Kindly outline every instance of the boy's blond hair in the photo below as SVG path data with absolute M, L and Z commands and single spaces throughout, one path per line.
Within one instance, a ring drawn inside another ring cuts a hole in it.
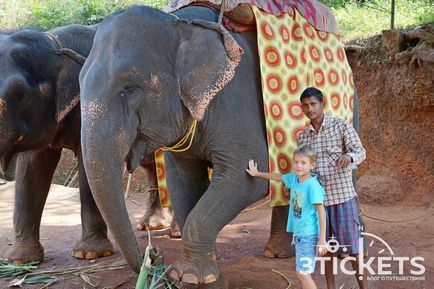
M 316 163 L 317 158 L 316 153 L 312 147 L 310 145 L 306 144 L 302 144 L 295 149 L 294 154 L 300 154 L 310 159 L 312 163 Z

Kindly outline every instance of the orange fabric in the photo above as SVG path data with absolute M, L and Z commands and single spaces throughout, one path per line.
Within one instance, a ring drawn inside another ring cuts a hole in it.
M 261 71 L 269 156 L 269 172 L 287 173 L 291 171 L 292 155 L 296 147 L 296 142 L 299 132 L 310 122 L 304 116 L 299 99 L 303 90 L 310 86 L 316 87 L 323 92 L 326 102 L 326 114 L 344 119 L 352 122 L 353 115 L 352 110 L 354 94 L 354 87 L 352 71 L 347 61 L 343 45 L 337 35 L 317 30 L 305 20 L 295 8 L 292 14 L 287 13 L 280 16 L 276 16 L 263 12 L 256 7 L 252 6 L 256 19 L 258 35 L 258 47 Z M 271 206 L 288 205 L 289 195 L 282 182 L 270 181 Z

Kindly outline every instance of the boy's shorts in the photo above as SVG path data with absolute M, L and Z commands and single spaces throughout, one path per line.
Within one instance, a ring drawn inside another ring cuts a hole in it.
M 356 199 L 352 199 L 342 203 L 326 207 L 327 227 L 326 237 L 335 239 L 339 244 L 339 248 L 338 253 L 344 253 L 352 255 L 359 253 L 359 238 L 361 235 L 361 229 L 359 219 L 359 207 Z
M 309 274 L 313 273 L 315 270 L 315 264 L 317 252 L 317 247 L 316 247 L 319 237 L 316 235 L 309 235 L 307 236 L 295 236 L 294 238 L 296 257 L 296 271 L 299 272 Z

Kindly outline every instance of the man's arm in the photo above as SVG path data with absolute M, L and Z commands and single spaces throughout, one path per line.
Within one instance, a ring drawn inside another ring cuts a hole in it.
M 251 175 L 251 176 L 264 178 L 265 179 L 278 181 L 282 181 L 282 175 L 279 173 L 275 173 L 259 172 L 257 169 L 257 163 L 256 163 L 252 160 L 250 160 L 249 163 L 249 168 L 245 170 Z
M 358 165 L 363 162 L 366 158 L 366 151 L 363 146 L 361 141 L 356 131 L 355 130 L 349 123 L 345 122 L 344 133 L 344 140 L 345 148 L 347 149 L 347 153 L 346 154 L 353 160 L 351 161 L 357 165 Z

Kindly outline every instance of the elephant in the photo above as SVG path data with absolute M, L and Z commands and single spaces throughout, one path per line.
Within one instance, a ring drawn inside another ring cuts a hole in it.
M 268 156 L 256 35 L 253 31 L 232 35 L 216 23 L 219 14 L 205 7 L 187 7 L 173 13 L 167 13 L 144 6 L 131 8 L 115 15 L 108 16 L 100 25 L 95 37 L 93 46 L 80 74 L 82 124 L 81 128 L 83 159 L 92 193 L 113 236 L 130 267 L 138 273 L 141 265 L 141 254 L 130 225 L 126 208 L 122 198 L 122 173 L 124 161 L 130 171 L 134 170 L 143 156 L 161 147 L 176 147 L 179 141 L 190 137 L 189 146 L 182 152 L 166 151 L 165 156 L 168 188 L 175 215 L 183 235 L 181 256 L 173 265 L 169 274 L 173 280 L 193 284 L 207 284 L 219 280 L 220 274 L 216 254 L 216 238 L 220 230 L 240 213 L 244 208 L 266 196 L 268 192 L 267 181 L 250 178 L 246 173 L 248 160 L 255 159 L 260 165 L 260 170 L 267 170 Z M 285 231 L 288 206 L 274 208 L 268 249 L 274 258 L 274 251 L 289 250 L 291 235 Z M 210 166 L 213 170 L 212 181 L 207 177 Z M 112 215 L 113 209 L 117 210 L 116 219 Z
M 79 84 L 78 79 L 82 64 L 77 63 L 89 54 L 97 26 L 70 25 L 51 30 L 47 33 L 29 30 L 0 34 L 0 109 L 0 156 L 4 171 L 9 172 L 8 165 L 13 156 L 17 156 L 16 173 L 14 220 L 15 242 L 5 256 L 15 263 L 26 263 L 32 261 L 43 261 L 44 251 L 39 239 L 40 221 L 52 178 L 63 148 L 73 150 L 78 160 L 79 181 L 82 225 L 82 236 L 73 249 L 72 255 L 77 258 L 93 259 L 113 254 L 113 247 L 107 236 L 107 228 L 90 191 L 82 160 L 80 140 L 80 131 Z M 145 170 L 147 186 L 154 189 L 157 185 L 156 172 L 153 154 L 142 159 L 141 164 Z M 156 209 L 158 192 L 148 194 L 142 223 L 148 222 L 150 216 Z

